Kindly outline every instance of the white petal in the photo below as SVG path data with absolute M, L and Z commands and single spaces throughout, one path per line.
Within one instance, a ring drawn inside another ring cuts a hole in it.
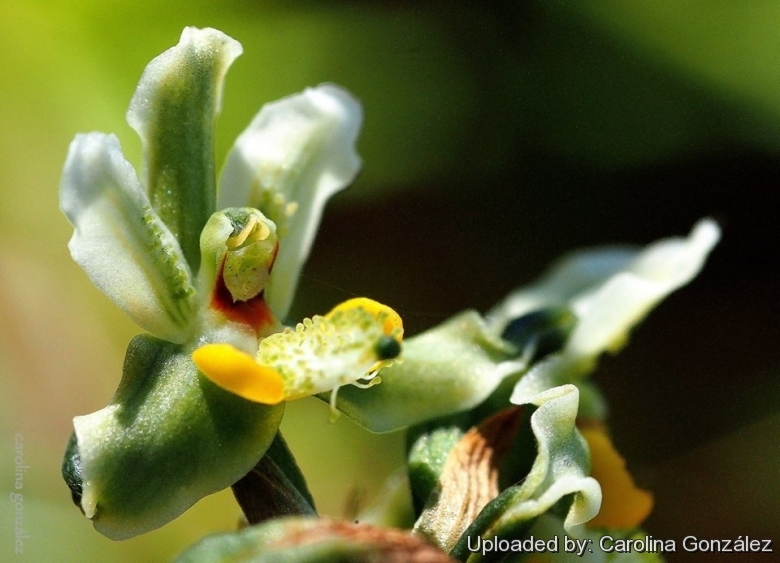
M 500 332 L 508 321 L 543 308 L 568 305 L 571 299 L 583 291 L 598 285 L 611 276 L 623 270 L 635 257 L 639 249 L 625 246 L 604 248 L 574 252 L 561 259 L 536 282 L 512 292 L 485 316 L 492 326 L 496 326 Z
M 658 303 L 672 292 L 691 281 L 703 267 L 706 258 L 719 239 L 720 233 L 718 226 L 712 220 L 703 220 L 696 225 L 688 239 L 670 239 L 657 242 L 636 255 L 623 271 L 614 275 L 596 288 L 573 299 L 571 305 L 579 320 L 569 340 L 566 352 L 578 356 L 594 355 L 606 350 L 615 351 L 623 344 L 631 328 L 637 323 Z
M 601 352 L 615 352 L 624 344 L 632 328 L 648 314 L 662 299 L 694 278 L 702 268 L 708 255 L 720 238 L 720 229 L 714 221 L 706 219 L 697 223 L 688 238 L 675 238 L 659 241 L 641 250 L 602 250 L 582 252 L 568 259 L 555 268 L 540 282 L 528 289 L 522 289 L 512 294 L 494 310 L 494 329 L 500 331 L 507 320 L 533 309 L 556 305 L 568 306 L 576 314 L 577 323 L 562 350 L 537 363 L 517 384 L 509 401 L 519 404 L 547 388 L 575 380 L 591 371 Z
M 140 326 L 155 335 L 170 341 L 181 342 L 191 317 L 194 292 L 189 269 L 176 240 L 151 207 L 132 166 L 124 158 L 117 138 L 113 135 L 91 133 L 77 136 L 71 144 L 60 188 L 61 207 L 75 228 L 69 247 L 73 258 L 86 272 L 94 284 L 118 305 Z
M 241 135 L 228 156 L 220 181 L 219 208 L 248 206 L 258 208 L 277 225 L 280 238 L 280 248 L 266 292 L 267 302 L 278 318 L 284 318 L 291 304 L 300 271 L 308 256 L 327 198 L 351 183 L 361 166 L 355 145 L 362 121 L 362 110 L 359 104 L 349 93 L 334 85 L 321 85 L 301 93 L 264 106 L 247 129 Z
M 701 269 L 707 256 L 719 239 L 721 233 L 716 223 L 709 219 L 698 222 L 688 239 L 675 238 L 660 241 L 643 249 L 628 247 L 609 247 L 576 252 L 560 260 L 538 282 L 514 291 L 488 313 L 487 318 L 499 333 L 508 321 L 539 309 L 556 306 L 571 306 L 581 321 L 594 308 L 604 308 L 597 300 L 601 291 L 609 293 L 611 298 L 621 299 L 622 293 L 628 293 L 626 299 L 632 303 L 622 303 L 623 308 L 628 307 L 636 311 L 626 315 L 637 320 L 662 298 L 691 280 Z M 614 311 L 622 308 L 613 306 Z
M 564 496 L 574 493 L 563 525 L 567 531 L 591 519 L 598 513 L 602 498 L 601 488 L 597 481 L 587 475 L 589 467 L 589 456 L 586 443 L 576 429 L 575 423 L 578 411 L 579 392 L 576 386 L 568 384 L 551 388 L 530 396 L 517 404 L 533 404 L 539 407 L 531 416 L 531 426 L 537 442 L 537 455 L 532 467 L 522 484 L 517 499 L 500 518 L 504 520 L 524 521 L 540 515 L 548 510 Z

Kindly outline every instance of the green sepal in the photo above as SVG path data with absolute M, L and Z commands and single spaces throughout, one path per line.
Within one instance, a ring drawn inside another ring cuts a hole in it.
M 122 382 L 108 407 L 89 415 L 73 418 L 78 452 L 81 461 L 82 487 L 81 508 L 99 532 L 112 539 L 126 539 L 159 527 L 178 516 L 201 498 L 231 485 L 251 470 L 269 447 L 277 432 L 284 409 L 283 405 L 267 406 L 249 402 L 221 389 L 200 374 L 190 359 L 191 347 L 172 344 L 147 335 L 139 335 L 132 340 L 127 351 Z
M 144 152 L 143 178 L 153 207 L 177 239 L 192 270 L 197 271 L 200 259 L 199 240 L 201 230 L 216 206 L 216 183 L 214 157 L 214 131 L 215 119 L 220 109 L 222 84 L 225 72 L 243 49 L 237 41 L 214 29 L 198 29 L 189 27 L 184 29 L 179 43 L 154 59 L 145 69 L 127 114 L 128 123 L 141 135 Z
M 381 370 L 381 383 L 366 389 L 349 386 L 342 387 L 338 393 L 337 408 L 359 424 L 373 432 L 386 432 L 469 409 L 484 401 L 498 387 L 505 377 L 525 369 L 525 361 L 518 358 L 514 346 L 489 333 L 481 316 L 476 311 L 466 311 L 419 335 L 404 340 L 401 361 Z M 318 395 L 321 400 L 329 401 L 330 393 Z

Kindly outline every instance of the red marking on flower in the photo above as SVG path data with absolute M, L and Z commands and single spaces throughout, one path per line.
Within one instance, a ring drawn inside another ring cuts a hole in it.
M 257 333 L 261 333 L 263 328 L 273 326 L 276 322 L 275 316 L 265 301 L 264 296 L 264 291 L 245 301 L 234 301 L 232 295 L 226 285 L 224 279 L 225 258 L 223 258 L 216 279 L 215 287 L 211 302 L 211 306 L 225 315 L 228 319 L 248 325 L 254 328 Z

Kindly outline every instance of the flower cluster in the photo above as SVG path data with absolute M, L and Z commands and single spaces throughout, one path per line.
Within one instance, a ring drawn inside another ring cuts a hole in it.
M 636 487 L 607 435 L 604 398 L 587 378 L 604 352 L 616 353 L 633 327 L 668 294 L 693 279 L 720 236 L 716 223 L 703 219 L 688 238 L 661 241 L 644 249 L 600 249 L 575 253 L 560 262 L 535 284 L 512 293 L 485 316 L 470 309 L 423 333 L 404 340 L 402 319 L 392 308 L 367 298 L 355 298 L 292 326 L 284 326 L 300 272 L 310 250 L 326 200 L 353 180 L 361 164 L 355 146 L 362 119 L 360 103 L 338 86 L 324 85 L 264 106 L 230 151 L 217 183 L 212 146 L 224 75 L 242 47 L 218 30 L 186 28 L 179 43 L 152 61 L 144 72 L 126 117 L 144 143 L 142 176 L 124 158 L 115 136 L 95 132 L 75 137 L 67 157 L 60 192 L 62 209 L 76 228 L 68 248 L 93 282 L 146 332 L 130 342 L 118 390 L 107 408 L 76 418 L 62 469 L 77 504 L 100 532 L 114 539 L 128 538 L 166 524 L 204 496 L 233 485 L 250 523 L 258 524 L 238 533 L 210 538 L 183 554 L 180 561 L 215 561 L 247 548 L 270 560 L 283 552 L 293 560 L 334 549 L 345 556 L 373 551 L 405 557 L 426 552 L 426 560 L 477 560 L 469 547 L 476 537 L 514 539 L 563 533 L 587 536 L 585 525 L 616 530 L 613 535 L 632 534 L 652 508 L 652 495 Z M 286 402 L 312 394 L 374 433 L 406 428 L 409 441 L 408 465 L 400 478 L 392 478 L 386 498 L 356 525 L 309 517 L 275 518 L 283 514 L 314 514 L 313 499 L 278 430 Z M 412 535 L 366 525 L 370 521 L 413 528 Z M 390 498 L 410 499 L 404 511 Z

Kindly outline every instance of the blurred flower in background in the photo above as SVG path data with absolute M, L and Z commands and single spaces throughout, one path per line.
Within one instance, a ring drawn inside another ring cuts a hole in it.
M 232 69 L 215 143 L 218 162 L 261 103 L 327 80 L 345 86 L 361 100 L 367 118 L 359 149 L 365 168 L 353 187 L 332 201 L 290 314 L 294 318 L 367 293 L 398 308 L 410 336 L 471 305 L 485 311 L 501 296 L 536 277 L 550 259 L 572 249 L 619 241 L 641 244 L 687 230 L 700 216 L 714 216 L 724 228 L 724 239 L 701 278 L 652 315 L 620 356 L 603 360 L 593 377 L 609 399 L 611 436 L 640 484 L 654 491 L 656 508 L 644 527 L 656 537 L 776 537 L 779 411 L 777 263 L 778 231 L 774 223 L 780 142 L 780 53 L 775 1 L 745 7 L 668 1 L 630 3 L 441 3 L 347 2 L 332 6 L 302 2 L 153 3 L 47 2 L 40 0 L 0 7 L 0 182 L 0 487 L 8 493 L 15 485 L 15 465 L 23 465 L 24 561 L 166 561 L 202 535 L 231 528 L 238 513 L 229 495 L 214 495 L 160 531 L 117 545 L 100 536 L 74 511 L 58 471 L 73 414 L 103 407 L 115 389 L 125 348 L 136 330 L 71 262 L 65 247 L 72 230 L 58 209 L 57 189 L 68 143 L 78 130 L 114 131 L 125 140 L 134 136 L 121 117 L 143 67 L 188 25 L 217 27 L 243 43 L 246 54 Z M 343 418 L 312 440 L 309 429 L 327 417 L 327 406 L 313 402 L 289 405 L 285 433 L 306 474 L 323 513 L 341 516 L 365 505 L 404 454 L 400 435 L 368 435 Z M 15 506 L 8 502 L 0 512 L 3 559 L 14 549 Z M 140 144 L 123 146 L 129 160 L 140 163 Z

